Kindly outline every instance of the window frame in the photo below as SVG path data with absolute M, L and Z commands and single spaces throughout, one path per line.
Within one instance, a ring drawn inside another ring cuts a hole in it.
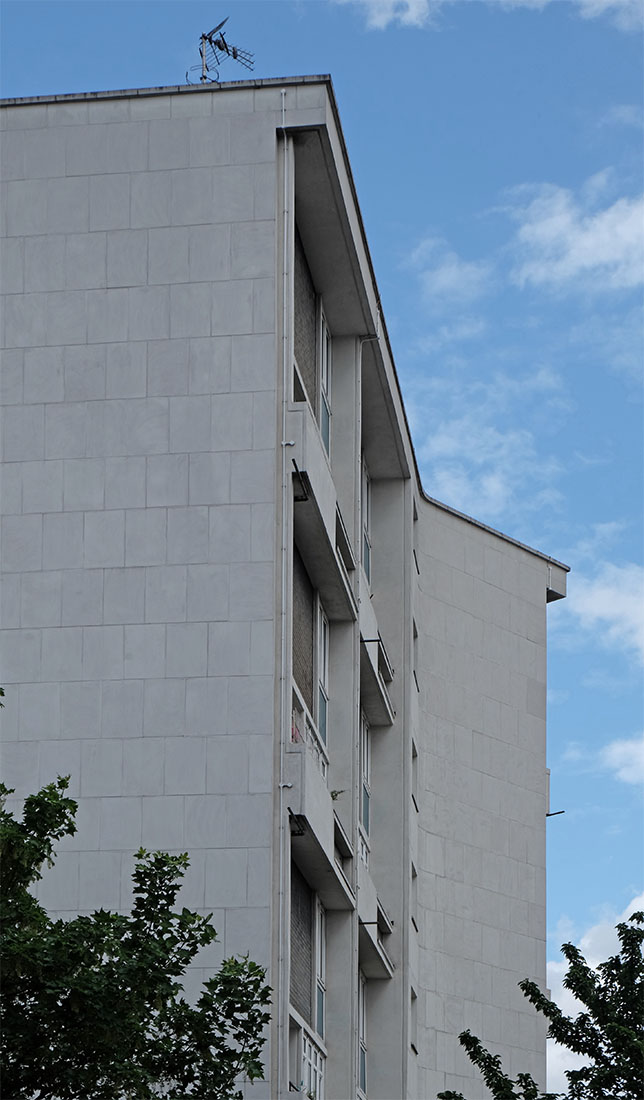
M 314 970 L 313 992 L 314 996 L 314 1030 L 324 1041 L 326 1029 L 326 911 L 316 893 L 313 921 L 313 948 Z
M 357 1084 L 359 1096 L 366 1098 L 368 1081 L 367 1074 L 367 1016 L 366 991 L 367 979 L 360 969 L 358 976 L 358 1076 Z
M 365 458 L 363 453 L 361 465 L 361 497 L 360 501 L 362 536 L 361 559 L 363 570 L 369 586 L 371 586 L 372 572 L 371 516 L 372 510 L 372 481 Z
M 332 353 L 332 336 L 320 298 L 319 303 L 319 352 L 318 356 L 319 364 L 319 427 L 322 440 L 327 456 L 330 460 L 331 454 L 331 420 L 332 416 L 331 403 L 333 358 Z
M 315 702 L 316 711 L 315 718 L 317 728 L 321 740 L 326 748 L 328 741 L 329 667 L 330 645 L 330 625 L 328 617 L 318 595 L 317 599 L 316 648 L 316 670 L 317 692 Z
M 364 863 L 368 866 L 369 841 L 371 825 L 371 771 L 372 753 L 371 730 L 365 714 L 361 711 L 360 720 L 360 808 L 359 819 L 361 838 L 364 843 L 364 851 L 361 843 L 361 853 Z

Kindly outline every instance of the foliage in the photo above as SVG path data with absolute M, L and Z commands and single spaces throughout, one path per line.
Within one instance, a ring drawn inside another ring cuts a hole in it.
M 583 1008 L 575 1018 L 569 1017 L 532 982 L 527 979 L 519 983 L 524 994 L 549 1021 L 548 1037 L 587 1060 L 581 1068 L 566 1071 L 569 1086 L 568 1100 L 641 1100 L 644 1092 L 644 912 L 636 912 L 625 922 L 617 924 L 620 952 L 592 969 L 577 948 L 568 942 L 561 950 L 569 967 L 563 983 Z M 468 1030 L 458 1036 L 470 1059 L 481 1072 L 494 1100 L 552 1100 L 557 1094 L 541 1092 L 529 1074 L 520 1074 L 514 1082 L 502 1072 L 500 1056 L 492 1056 Z M 439 1100 L 464 1100 L 460 1093 L 449 1091 L 439 1094 Z
M 263 1076 L 260 1058 L 270 996 L 263 969 L 245 957 L 225 959 L 215 977 L 205 983 L 195 1006 L 182 997 L 181 977 L 199 949 L 216 940 L 211 920 L 186 909 L 172 911 L 189 858 L 139 850 L 133 874 L 134 902 L 131 914 L 124 915 L 102 910 L 67 921 L 52 921 L 28 889 L 41 877 L 41 866 L 53 863 L 55 841 L 75 832 L 76 803 L 65 794 L 69 779 L 60 779 L 25 800 L 22 823 L 4 809 L 4 799 L 12 792 L 0 784 L 0 857 L 2 861 L 2 890 L 0 896 L 2 986 L 0 996 L 2 1088 L 5 1099 L 32 1098 L 39 1100 L 146 1100 L 163 1095 L 171 1100 L 193 1096 L 219 1100 L 237 1100 L 242 1097 L 238 1079 L 241 1074 L 252 1080 Z

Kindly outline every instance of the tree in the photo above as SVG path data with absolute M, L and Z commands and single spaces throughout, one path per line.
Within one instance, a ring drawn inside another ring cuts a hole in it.
M 22 822 L 6 811 L 4 801 L 11 791 L 1 785 L 0 827 L 1 889 L 0 897 L 2 986 L 0 992 L 2 1090 L 5 1099 L 32 1098 L 39 1100 L 146 1100 L 153 1097 L 207 1097 L 211 1100 L 240 1100 L 239 1076 L 262 1078 L 261 1053 L 270 995 L 263 969 L 245 957 L 226 959 L 215 976 L 205 983 L 195 1006 L 182 997 L 181 977 L 198 950 L 216 939 L 211 917 L 173 908 L 189 858 L 139 850 L 133 874 L 134 902 L 131 914 L 123 915 L 103 910 L 67 921 L 50 919 L 28 888 L 42 877 L 41 866 L 53 863 L 55 842 L 75 832 L 76 803 L 65 794 L 69 779 L 61 778 L 25 800 Z
M 549 1021 L 548 1037 L 588 1060 L 581 1068 L 566 1071 L 569 1086 L 568 1100 L 641 1100 L 644 1095 L 644 912 L 635 912 L 628 921 L 617 924 L 620 952 L 593 969 L 573 944 L 565 943 L 561 950 L 569 965 L 563 984 L 583 1007 L 575 1018 L 569 1017 L 532 982 L 526 979 L 519 983 L 523 993 Z M 480 1071 L 495 1100 L 552 1100 L 557 1094 L 541 1092 L 529 1074 L 519 1074 L 515 1082 L 503 1073 L 499 1056 L 492 1056 L 468 1030 L 458 1036 L 470 1059 Z M 460 1093 L 448 1091 L 439 1094 L 439 1100 L 464 1100 Z

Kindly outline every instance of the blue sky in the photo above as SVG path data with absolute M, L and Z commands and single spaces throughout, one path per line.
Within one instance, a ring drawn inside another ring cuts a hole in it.
M 331 72 L 424 484 L 429 493 L 572 565 L 568 600 L 550 607 L 549 755 L 553 809 L 567 812 L 549 820 L 549 958 L 556 960 L 558 943 L 570 938 L 600 947 L 604 932 L 643 889 L 642 843 L 644 602 L 642 555 L 642 285 L 644 274 L 642 0 L 229 0 L 225 3 L 3 0 L 1 94 L 9 96 L 183 83 L 186 69 L 197 62 L 198 34 L 229 15 L 229 40 L 255 52 L 257 77 Z M 229 61 L 220 78 L 241 79 L 247 74 Z

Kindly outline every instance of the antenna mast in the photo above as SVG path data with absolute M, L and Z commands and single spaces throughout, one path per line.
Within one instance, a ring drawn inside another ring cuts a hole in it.
M 199 44 L 200 64 L 193 66 L 186 73 L 186 83 L 194 83 L 190 80 L 189 73 L 200 71 L 200 80 L 201 84 L 210 83 L 217 83 L 219 78 L 219 67 L 227 58 L 231 58 L 252 71 L 254 67 L 254 54 L 242 48 L 228 43 L 222 29 L 228 20 L 228 16 L 210 31 L 201 35 Z

